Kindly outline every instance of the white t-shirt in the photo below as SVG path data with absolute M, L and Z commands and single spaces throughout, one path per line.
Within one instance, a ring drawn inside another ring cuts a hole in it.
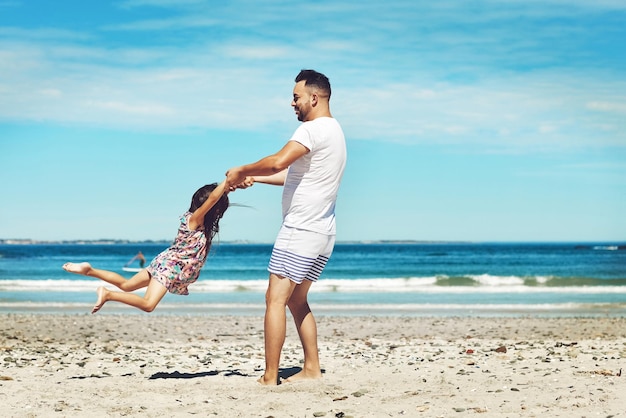
M 290 141 L 296 141 L 303 145 L 311 151 L 297 160 L 289 167 L 284 187 L 282 200 L 283 216 L 283 224 L 286 226 L 306 230 L 328 235 L 335 235 L 335 207 L 337 194 L 346 163 L 346 147 L 344 134 L 339 124 L 333 117 L 321 117 L 311 121 L 303 122 L 294 133 Z

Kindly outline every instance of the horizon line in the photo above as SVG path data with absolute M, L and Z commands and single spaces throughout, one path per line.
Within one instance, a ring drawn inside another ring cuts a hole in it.
M 507 241 L 495 240 L 486 240 L 482 241 L 474 240 L 426 240 L 404 239 L 366 239 L 362 240 L 341 240 L 336 242 L 336 244 L 410 244 L 421 245 L 432 244 L 494 244 L 517 243 L 524 244 L 538 243 L 548 244 L 552 243 L 573 244 L 598 244 L 625 245 L 626 241 L 596 240 L 514 240 Z M 152 240 L 150 239 L 142 240 L 118 239 L 78 239 L 56 240 L 45 240 L 12 238 L 6 239 L 0 238 L 0 245 L 111 245 L 132 244 L 136 245 L 143 244 L 151 245 L 158 244 L 168 244 L 173 241 L 169 239 Z M 248 240 L 228 240 L 226 241 L 217 241 L 218 245 L 222 244 L 229 245 L 237 244 L 238 245 L 272 245 L 273 241 L 269 242 Z

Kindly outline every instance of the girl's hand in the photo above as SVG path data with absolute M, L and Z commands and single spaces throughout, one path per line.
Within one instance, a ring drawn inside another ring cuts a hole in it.
M 233 191 L 237 189 L 245 189 L 252 186 L 255 182 L 254 177 L 250 176 L 248 176 L 240 183 L 235 185 L 231 185 L 230 187 L 230 191 Z

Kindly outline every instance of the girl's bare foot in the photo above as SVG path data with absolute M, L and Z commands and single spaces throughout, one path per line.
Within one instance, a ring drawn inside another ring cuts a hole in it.
M 92 268 L 90 264 L 87 262 L 77 263 L 73 263 L 69 262 L 62 265 L 63 269 L 69 272 L 77 274 L 86 275 L 90 272 Z
M 99 311 L 104 304 L 107 300 L 107 296 L 109 292 L 107 289 L 101 286 L 102 287 L 98 287 L 97 292 L 97 301 L 91 312 L 93 314 Z

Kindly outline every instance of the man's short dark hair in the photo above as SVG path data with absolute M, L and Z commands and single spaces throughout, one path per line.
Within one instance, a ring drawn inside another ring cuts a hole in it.
M 308 69 L 302 69 L 295 79 L 295 82 L 305 81 L 305 86 L 311 86 L 315 87 L 324 92 L 328 94 L 329 99 L 331 95 L 331 88 L 329 80 L 325 75 L 316 71 Z

